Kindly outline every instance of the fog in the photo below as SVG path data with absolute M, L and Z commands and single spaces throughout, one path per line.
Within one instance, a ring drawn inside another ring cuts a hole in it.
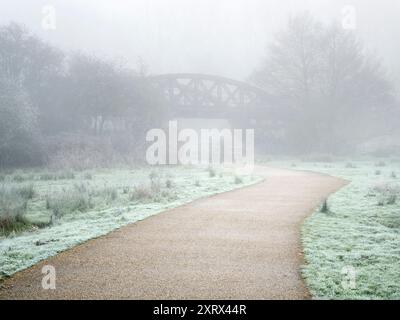
M 400 179 L 400 0 L 0 0 L 0 298 L 139 298 L 235 298 L 398 299 L 400 295 Z M 118 233 L 90 242 L 53 260 L 46 258 L 117 229 Z M 33 268 L 13 279 L 9 276 L 45 259 L 43 271 Z M 121 227 L 141 221 L 126 232 Z M 62 290 L 55 290 L 59 278 Z M 167 210 L 159 220 L 155 215 Z
M 256 152 L 263 154 L 400 154 L 399 132 L 400 44 L 400 3 L 396 0 L 356 0 L 352 2 L 327 0 L 218 0 L 153 0 L 119 1 L 91 0 L 29 1 L 16 0 L 0 2 L 0 167 L 32 165 L 44 165 L 58 167 L 88 165 L 104 166 L 113 162 L 144 161 L 148 132 L 156 128 L 168 128 L 168 121 L 180 120 L 180 126 L 199 130 L 211 127 L 254 130 Z M 221 120 L 218 125 L 210 119 Z
M 309 11 L 322 21 L 341 20 L 344 5 L 355 5 L 357 16 L 357 33 L 364 38 L 369 48 L 383 57 L 390 68 L 399 70 L 398 54 L 399 48 L 400 28 L 398 20 L 400 13 L 400 3 L 396 0 L 354 0 L 350 2 L 345 0 L 167 0 L 141 0 L 121 1 L 99 0 L 64 0 L 55 1 L 27 0 L 4 1 L 0 2 L 0 24 L 14 21 L 23 24 L 43 39 L 67 50 L 81 50 L 128 61 L 134 67 L 140 58 L 145 61 L 151 73 L 158 74 L 177 72 L 196 72 L 220 75 L 245 80 L 260 62 L 265 52 L 267 42 L 271 40 L 274 34 L 285 25 L 288 16 L 305 11 Z M 56 10 L 56 30 L 43 30 L 41 23 L 43 17 L 42 10 L 45 5 L 53 5 Z

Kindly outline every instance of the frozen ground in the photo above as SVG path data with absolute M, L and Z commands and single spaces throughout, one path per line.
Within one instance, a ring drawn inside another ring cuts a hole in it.
M 302 262 L 299 229 L 303 220 L 330 194 L 342 187 L 346 183 L 342 179 L 311 173 L 262 167 L 255 167 L 256 174 L 265 178 L 264 182 L 248 187 L 196 201 L 123 228 L 48 259 L 2 282 L 0 286 L 0 299 L 201 299 L 309 299 L 309 294 L 298 270 Z M 42 268 L 47 265 L 53 266 L 57 271 L 57 290 L 42 290 Z
M 329 212 L 316 212 L 309 218 L 305 222 L 302 229 L 303 242 L 306 264 L 303 268 L 302 272 L 313 297 L 325 299 L 400 299 L 400 162 L 396 160 L 378 160 L 347 162 L 321 163 L 310 163 L 293 161 L 276 163 L 275 165 L 301 170 L 310 170 L 325 173 L 350 180 L 350 184 L 332 196 L 328 202 Z
M 156 170 L 144 168 L 133 170 L 99 170 L 83 173 L 78 173 L 71 179 L 41 180 L 40 176 L 45 177 L 47 173 L 29 172 L 24 172 L 17 174 L 24 180 L 29 179 L 29 183 L 33 183 L 36 194 L 33 200 L 28 202 L 28 212 L 27 217 L 32 221 L 49 221 L 51 214 L 46 207 L 46 198 L 50 195 L 67 193 L 78 184 L 80 189 L 85 188 L 99 191 L 94 193 L 94 208 L 85 212 L 74 211 L 64 215 L 55 221 L 52 226 L 41 229 L 31 229 L 24 232 L 0 238 L 0 278 L 7 276 L 26 268 L 42 260 L 83 242 L 106 234 L 113 230 L 156 214 L 170 208 L 176 207 L 202 197 L 227 191 L 255 183 L 262 179 L 253 176 L 237 177 L 230 172 L 219 170 L 213 171 L 197 168 L 184 168 L 167 168 Z M 130 195 L 134 187 L 149 185 L 149 176 L 158 181 L 161 197 L 156 200 L 133 200 Z M 106 190 L 116 190 L 116 194 L 107 199 L 112 192 Z

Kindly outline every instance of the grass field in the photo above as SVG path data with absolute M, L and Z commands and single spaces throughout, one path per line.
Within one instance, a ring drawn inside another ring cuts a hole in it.
M 276 164 L 296 169 L 317 171 L 346 179 L 351 183 L 330 198 L 323 210 L 319 210 L 306 220 L 302 229 L 302 234 L 306 263 L 302 271 L 313 297 L 325 299 L 400 299 L 400 160 L 371 160 L 369 161 L 312 163 L 308 162 L 289 162 Z
M 133 170 L 115 170 L 109 169 L 80 172 L 20 171 L 9 173 L 0 173 L 0 276 L 5 277 L 30 266 L 37 262 L 92 238 L 106 234 L 115 229 L 158 213 L 169 208 L 175 207 L 199 198 L 255 183 L 261 179 L 251 176 L 236 176 L 229 171 L 183 167 L 157 169 L 141 168 Z
M 167 168 L 155 171 L 148 168 L 140 168 L 133 170 L 98 170 L 78 172 L 20 171 L 0 175 L 0 214 L 3 218 L 0 240 L 0 271 L 3 276 L 8 276 L 39 261 L 87 240 L 106 234 L 115 229 L 201 197 L 230 190 L 259 181 L 257 177 L 238 177 L 231 173 L 208 169 L 182 168 Z M 310 170 L 348 179 L 349 184 L 328 199 L 326 204 L 305 221 L 302 228 L 302 237 L 305 259 L 302 273 L 313 297 L 319 299 L 400 299 L 400 160 L 336 161 L 323 159 L 319 161 L 269 161 L 269 165 L 300 170 Z M 4 218 L 6 212 L 14 212 L 15 220 L 8 221 L 13 227 L 9 227 Z

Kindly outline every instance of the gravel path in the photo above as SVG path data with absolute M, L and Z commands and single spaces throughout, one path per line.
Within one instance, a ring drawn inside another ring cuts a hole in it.
M 218 299 L 308 299 L 309 294 L 301 278 L 299 267 L 303 263 L 299 229 L 302 222 L 328 195 L 342 187 L 346 182 L 337 178 L 313 173 L 258 167 L 256 172 L 265 176 L 265 181 L 253 186 L 203 199 L 169 211 L 117 230 L 106 236 L 93 240 L 62 253 L 16 275 L 0 284 L 0 299 Z M 57 272 L 57 290 L 43 290 L 41 286 L 43 265 L 54 265 Z

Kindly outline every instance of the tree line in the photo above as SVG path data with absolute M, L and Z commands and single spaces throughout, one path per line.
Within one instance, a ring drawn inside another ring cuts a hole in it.
M 12 23 L 0 28 L 0 167 L 44 164 L 52 157 L 62 151 L 60 143 L 69 146 L 83 144 L 85 148 L 99 140 L 106 130 L 112 128 L 112 132 L 124 131 L 124 135 L 114 137 L 115 141 L 107 143 L 114 148 L 109 153 L 114 153 L 119 140 L 119 151 L 124 152 L 124 143 L 137 145 L 144 140 L 142 136 L 145 128 L 154 123 L 162 116 L 161 100 L 144 75 L 124 64 L 106 60 L 92 55 L 79 53 L 67 54 L 39 39 L 22 26 Z M 106 149 L 106 145 L 97 146 L 97 149 Z M 125 139 L 122 143 L 121 138 Z
M 351 152 L 359 144 L 375 137 L 399 133 L 399 106 L 393 85 L 379 58 L 371 54 L 357 37 L 354 31 L 345 30 L 338 23 L 323 24 L 306 12 L 291 18 L 286 28 L 277 34 L 274 40 L 269 46 L 265 59 L 258 69 L 251 75 L 250 80 L 265 90 L 278 101 L 282 111 L 284 134 L 276 138 L 276 143 L 283 145 L 283 149 L 302 153 L 323 152 L 335 153 L 340 152 Z M 281 132 L 278 127 L 275 132 Z M 268 119 L 267 112 L 264 117 Z
M 159 127 L 167 117 L 162 98 L 142 72 L 124 64 L 81 53 L 68 54 L 38 38 L 22 26 L 12 23 L 0 27 L 0 167 L 53 164 L 83 166 L 92 166 L 94 162 L 104 166 L 118 159 L 136 160 L 145 154 L 145 134 L 149 128 Z M 294 153 L 350 153 L 361 143 L 380 136 L 399 134 L 399 105 L 394 85 L 379 59 L 368 51 L 353 31 L 346 30 L 335 24 L 323 24 L 307 13 L 290 18 L 287 26 L 279 32 L 270 44 L 262 63 L 251 75 L 249 80 L 269 93 L 277 102 L 280 112 L 279 118 L 271 118 L 267 106 L 264 113 L 257 121 L 256 139 L 258 150 L 269 152 Z

